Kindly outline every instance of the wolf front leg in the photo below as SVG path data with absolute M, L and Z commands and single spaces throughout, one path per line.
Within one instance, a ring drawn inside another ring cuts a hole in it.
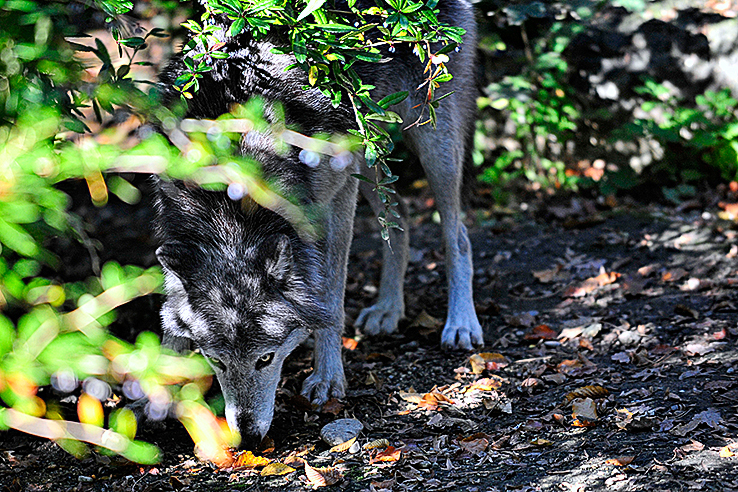
M 322 240 L 323 258 L 323 271 L 320 295 L 327 309 L 328 315 L 325 326 L 315 330 L 314 372 L 304 381 L 302 394 L 314 404 L 321 405 L 331 398 L 340 398 L 344 396 L 346 384 L 342 358 L 342 337 L 345 322 L 344 297 L 348 256 L 353 230 L 353 222 L 356 204 L 357 180 L 348 176 L 348 171 L 343 185 L 332 198 L 326 211 L 325 224 L 325 236 Z
M 400 230 L 394 228 L 390 230 L 390 242 L 383 241 L 383 259 L 379 292 L 378 298 L 375 304 L 362 310 L 355 322 L 355 326 L 362 328 L 369 335 L 388 334 L 396 331 L 398 323 L 404 316 L 404 280 L 408 262 L 409 236 L 405 221 L 401 217 L 398 221 L 402 229 Z M 372 185 L 362 181 L 359 185 L 362 195 L 368 200 L 375 215 L 384 211 L 384 206 Z M 361 166 L 367 174 L 374 172 L 365 166 Z

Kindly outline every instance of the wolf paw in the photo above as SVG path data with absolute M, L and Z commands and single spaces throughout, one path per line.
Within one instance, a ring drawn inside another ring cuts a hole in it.
M 341 398 L 345 396 L 345 385 L 346 387 L 345 377 L 342 370 L 329 374 L 319 373 L 315 372 L 304 381 L 302 391 L 302 395 L 308 399 L 312 404 L 318 406 L 322 405 L 331 398 Z
M 387 334 L 395 332 L 399 321 L 404 315 L 404 307 L 401 302 L 393 301 L 384 302 L 380 300 L 378 303 L 362 310 L 355 322 L 355 326 L 362 328 L 366 334 L 371 335 Z
M 443 330 L 441 338 L 441 344 L 443 349 L 448 350 L 472 350 L 476 347 L 480 347 L 484 345 L 483 332 L 475 313 L 471 312 L 464 316 L 449 317 Z

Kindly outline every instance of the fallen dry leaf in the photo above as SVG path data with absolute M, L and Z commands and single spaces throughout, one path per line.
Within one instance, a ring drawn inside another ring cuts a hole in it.
M 234 456 L 237 458 L 233 464 L 233 468 L 240 469 L 251 469 L 268 465 L 271 461 L 270 459 L 263 457 L 259 456 L 255 456 L 251 451 L 246 451 Z
M 302 467 L 305 465 L 306 461 L 305 459 L 299 456 L 293 455 L 291 455 L 284 459 L 284 464 L 296 467 Z
M 557 365 L 557 371 L 565 375 L 573 375 L 578 374 L 583 365 L 581 361 L 573 359 L 569 359 L 563 361 Z
M 396 483 L 396 479 L 385 480 L 380 482 L 378 481 L 370 481 L 370 492 L 392 492 L 393 488 Z
M 355 350 L 357 348 L 358 344 L 358 343 L 355 339 L 346 337 L 342 337 L 342 343 L 343 347 L 351 351 Z
M 485 370 L 495 371 L 507 366 L 509 362 L 506 357 L 498 353 L 478 353 L 471 356 L 469 360 L 474 374 L 480 374 Z
M 460 447 L 466 451 L 473 455 L 477 455 L 485 451 L 489 444 L 488 435 L 482 433 L 478 433 L 457 441 Z
M 532 445 L 544 447 L 553 445 L 553 442 L 549 440 L 541 438 L 538 438 L 531 441 L 530 442 Z
M 609 273 L 603 270 L 600 274 L 595 277 L 588 278 L 578 285 L 570 287 L 565 293 L 565 297 L 575 297 L 573 298 L 584 297 L 599 288 L 614 283 L 622 275 L 613 271 Z
M 499 377 L 492 377 L 488 378 L 483 378 L 476 381 L 471 384 L 466 390 L 467 392 L 476 390 L 479 391 L 491 391 L 496 390 L 501 388 L 503 383 L 504 379 Z
M 343 410 L 344 406 L 338 399 L 332 398 L 325 403 L 321 409 L 321 413 L 325 413 L 330 414 L 336 416 Z
M 334 452 L 339 453 L 344 452 L 351 448 L 351 447 L 356 441 L 357 437 L 354 437 L 347 441 L 334 446 L 330 449 L 330 452 Z
M 630 464 L 634 460 L 635 456 L 620 456 L 608 459 L 604 463 L 616 466 L 626 466 Z
M 402 455 L 402 451 L 393 447 L 394 446 L 388 446 L 387 448 L 380 452 L 370 459 L 370 463 L 385 462 L 395 462 L 400 459 Z
M 283 463 L 274 462 L 265 466 L 260 473 L 261 476 L 279 476 L 288 474 L 297 470 Z
M 662 276 L 662 280 L 665 282 L 672 282 L 677 281 L 685 277 L 689 273 L 685 269 L 681 268 L 676 268 L 671 270 L 666 271 Z
M 582 399 L 577 399 L 572 402 L 572 416 L 575 421 L 573 425 L 578 427 L 595 425 L 594 424 L 598 419 L 595 402 L 590 398 L 586 398 Z
M 557 332 L 551 329 L 548 325 L 544 324 L 540 324 L 531 329 L 529 332 L 524 335 L 524 339 L 532 341 L 543 340 L 555 340 L 558 336 Z
M 605 388 L 601 386 L 597 385 L 589 385 L 582 387 L 578 388 L 569 393 L 565 397 L 565 403 L 568 403 L 577 398 L 602 398 L 608 395 L 609 391 Z
M 336 484 L 343 478 L 341 471 L 336 468 L 332 467 L 315 468 L 311 466 L 306 462 L 304 464 L 306 476 L 311 485 L 315 487 L 323 487 Z
M 730 448 L 730 446 L 724 446 L 724 447 L 720 449 L 719 456 L 722 458 L 727 458 L 735 456 L 735 454 Z
M 562 270 L 563 265 L 557 264 L 554 268 L 536 271 L 531 272 L 534 277 L 541 283 L 550 283 L 556 280 L 561 280 L 562 278 L 566 279 L 566 275 L 559 275 Z
M 424 310 L 412 321 L 409 327 L 412 328 L 416 327 L 421 329 L 419 331 L 422 336 L 428 336 L 440 330 L 444 325 L 443 321 L 430 315 Z
M 390 442 L 386 439 L 378 439 L 364 445 L 363 448 L 365 450 L 371 450 L 381 448 L 386 448 L 390 446 Z
M 266 435 L 256 450 L 261 454 L 269 454 L 275 451 L 275 444 L 272 438 Z
M 695 440 L 691 440 L 691 442 L 680 447 L 679 449 L 684 452 L 686 453 L 698 451 L 702 451 L 705 447 L 703 443 L 700 442 Z

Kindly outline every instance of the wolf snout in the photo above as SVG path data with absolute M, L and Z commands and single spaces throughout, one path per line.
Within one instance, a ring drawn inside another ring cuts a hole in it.
M 261 443 L 264 437 L 259 434 L 241 434 L 241 440 L 238 447 L 241 450 L 256 450 L 260 443 Z
M 261 442 L 269 429 L 271 421 L 258 420 L 252 412 L 239 412 L 226 406 L 226 419 L 231 430 L 238 432 L 240 436 L 240 440 L 239 449 L 247 449 L 254 450 Z

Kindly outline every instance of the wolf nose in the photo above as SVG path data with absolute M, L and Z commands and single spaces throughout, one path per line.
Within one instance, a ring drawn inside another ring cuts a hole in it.
M 262 440 L 262 436 L 258 434 L 241 434 L 241 440 L 239 446 L 239 450 L 256 450 Z

